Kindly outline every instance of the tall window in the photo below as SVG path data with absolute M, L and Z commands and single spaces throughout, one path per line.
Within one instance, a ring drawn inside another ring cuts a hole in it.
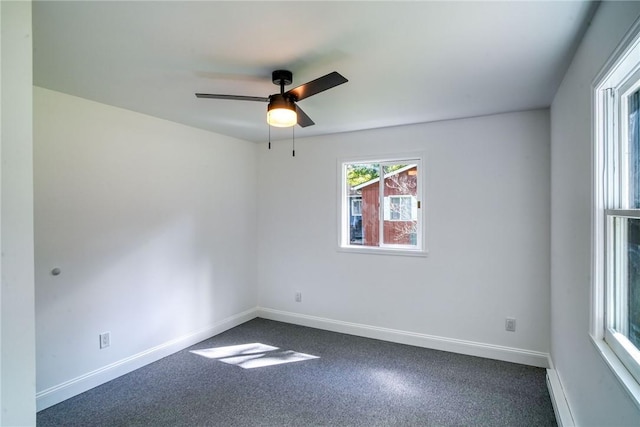
M 340 247 L 351 250 L 402 253 L 423 253 L 423 245 L 421 185 L 421 158 L 383 159 L 372 161 L 350 161 L 341 163 L 340 174 L 341 192 Z
M 637 128 L 638 102 L 640 94 L 636 91 L 631 94 L 620 94 L 608 89 L 606 97 L 619 106 L 621 130 L 617 136 L 608 141 L 607 147 L 610 152 L 605 165 L 606 172 L 605 221 L 605 252 L 606 258 L 604 339 L 638 381 L 640 381 L 640 187 L 640 140 Z M 616 121 L 613 113 L 608 120 Z
M 636 37 L 628 42 L 628 48 L 607 66 L 596 83 L 594 97 L 594 191 L 594 270 L 593 274 L 592 335 L 597 345 L 626 388 L 634 396 L 640 382 L 640 60 L 640 38 Z

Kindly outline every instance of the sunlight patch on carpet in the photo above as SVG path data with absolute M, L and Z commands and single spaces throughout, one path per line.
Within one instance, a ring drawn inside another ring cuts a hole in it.
M 267 345 L 260 343 L 245 344 L 197 350 L 192 350 L 189 352 L 208 358 L 218 360 L 222 362 L 240 367 L 244 369 L 250 369 L 295 362 L 310 360 L 319 358 L 319 356 L 310 355 L 289 350 L 281 350 L 277 347 Z
M 371 371 L 371 375 L 374 380 L 381 385 L 384 390 L 388 393 L 390 392 L 400 396 L 413 395 L 417 395 L 419 392 L 413 385 L 410 377 L 403 375 L 401 371 L 395 371 L 387 369 L 377 368 Z M 426 391 L 422 390 L 423 394 Z
M 190 352 L 196 354 L 213 359 L 220 359 L 228 357 L 268 352 L 274 350 L 278 350 L 278 347 L 271 346 L 259 343 L 249 343 L 251 344 L 246 344 L 213 348 L 198 350 L 193 350 Z

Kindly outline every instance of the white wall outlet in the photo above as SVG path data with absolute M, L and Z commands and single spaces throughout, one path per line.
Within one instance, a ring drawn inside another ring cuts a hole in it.
M 100 349 L 102 349 L 106 348 L 110 346 L 110 332 L 104 332 L 99 335 Z
M 515 332 L 516 330 L 516 319 L 514 318 L 506 318 L 505 323 L 505 330 L 511 332 Z
M 295 294 L 295 302 L 302 302 L 302 292 L 298 291 Z

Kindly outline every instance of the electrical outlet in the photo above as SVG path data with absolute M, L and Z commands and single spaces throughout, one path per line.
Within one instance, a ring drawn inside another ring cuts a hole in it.
M 516 319 L 514 318 L 506 318 L 505 323 L 505 330 L 511 332 L 515 332 L 516 330 Z
M 100 349 L 102 349 L 106 348 L 110 346 L 110 332 L 106 332 L 99 335 L 100 343 Z
M 295 302 L 302 302 L 302 292 L 298 291 L 295 294 Z

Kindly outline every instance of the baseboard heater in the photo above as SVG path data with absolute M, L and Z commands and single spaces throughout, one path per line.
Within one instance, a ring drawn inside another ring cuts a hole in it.
M 547 385 L 558 425 L 558 427 L 575 427 L 575 424 L 559 378 L 555 369 L 547 369 Z

